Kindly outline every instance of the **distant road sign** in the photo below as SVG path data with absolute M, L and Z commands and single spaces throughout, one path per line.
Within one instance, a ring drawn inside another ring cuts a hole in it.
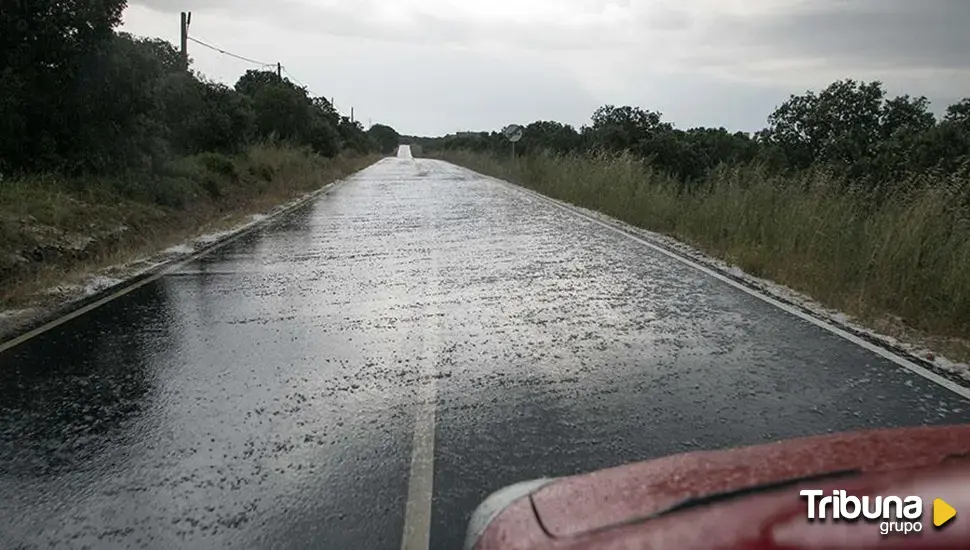
M 508 126 L 503 130 L 503 134 L 513 143 L 515 143 L 522 139 L 523 135 L 523 128 L 518 125 L 514 124 Z

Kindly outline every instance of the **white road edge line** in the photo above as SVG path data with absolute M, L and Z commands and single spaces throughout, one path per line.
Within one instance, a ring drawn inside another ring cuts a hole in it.
M 889 350 L 865 340 L 832 324 L 738 282 L 712 269 L 673 252 L 644 238 L 637 236 L 587 214 L 575 208 L 513 183 L 489 176 L 484 177 L 511 187 L 520 192 L 537 198 L 575 216 L 580 217 L 626 237 L 761 300 L 872 352 L 970 401 L 970 390 L 913 362 Z

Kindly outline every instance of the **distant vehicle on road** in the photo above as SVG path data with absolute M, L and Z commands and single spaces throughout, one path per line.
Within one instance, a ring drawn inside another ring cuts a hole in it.
M 970 549 L 970 517 L 958 518 L 958 509 L 970 516 L 970 425 L 909 428 L 825 435 L 737 449 L 688 453 L 567 478 L 534 480 L 510 486 L 492 495 L 474 512 L 465 543 L 466 550 L 659 549 L 697 550 L 704 549 L 756 550 L 781 549 Z

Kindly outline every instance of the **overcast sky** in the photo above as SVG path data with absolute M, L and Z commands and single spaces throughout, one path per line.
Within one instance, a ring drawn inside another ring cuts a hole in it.
M 724 126 L 732 130 L 754 131 L 763 127 L 767 115 L 790 94 L 823 87 L 839 78 L 884 81 L 891 94 L 927 95 L 938 112 L 970 91 L 970 0 L 130 0 L 123 29 L 136 35 L 160 37 L 178 43 L 180 10 L 193 11 L 190 35 L 226 50 L 267 63 L 279 61 L 314 94 L 332 97 L 342 113 L 355 106 L 358 121 L 390 124 L 403 134 L 438 135 L 464 130 L 493 130 L 513 122 L 555 120 L 581 126 L 600 104 L 635 105 L 660 112 L 678 127 Z M 232 84 L 251 65 L 189 43 L 196 69 L 215 79 Z

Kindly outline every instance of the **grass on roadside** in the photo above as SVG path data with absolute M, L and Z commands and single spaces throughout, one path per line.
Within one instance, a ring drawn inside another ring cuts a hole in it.
M 236 156 L 209 153 L 170 161 L 153 173 L 105 178 L 65 178 L 54 175 L 37 175 L 0 181 L 0 307 L 20 307 L 34 300 L 39 292 L 56 285 L 74 282 L 92 271 L 148 255 L 198 235 L 237 224 L 251 214 L 262 212 L 356 171 L 376 161 L 378 156 L 341 156 L 328 160 L 304 149 L 262 143 Z
M 514 161 L 468 152 L 450 152 L 440 157 L 472 169 L 524 185 L 549 196 L 605 213 L 640 227 L 676 237 L 751 273 L 802 291 L 827 306 L 844 311 L 894 335 L 915 331 L 928 337 L 923 340 L 960 360 L 970 360 L 970 188 L 970 182 L 954 177 L 923 178 L 897 183 L 899 191 L 877 204 L 847 189 L 844 183 L 825 171 L 812 171 L 793 176 L 774 175 L 757 166 L 723 167 L 685 193 L 681 183 L 632 157 L 623 155 L 579 156 L 536 155 Z

